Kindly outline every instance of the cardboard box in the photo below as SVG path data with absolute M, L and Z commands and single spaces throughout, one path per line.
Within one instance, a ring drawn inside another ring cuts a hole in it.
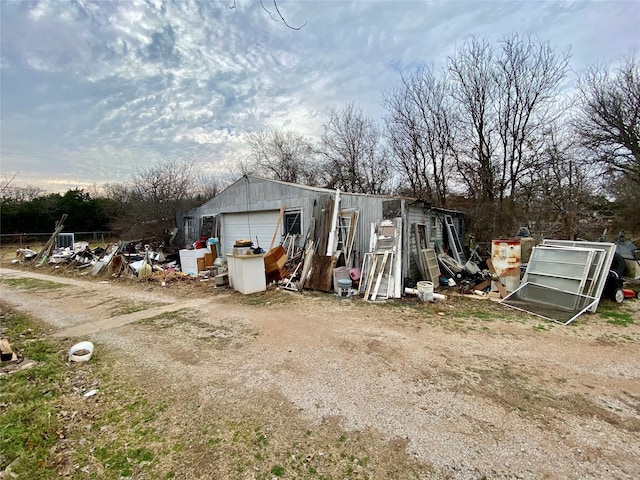
M 267 274 L 282 270 L 287 262 L 286 252 L 282 246 L 278 246 L 270 250 L 265 254 L 264 259 L 265 269 Z

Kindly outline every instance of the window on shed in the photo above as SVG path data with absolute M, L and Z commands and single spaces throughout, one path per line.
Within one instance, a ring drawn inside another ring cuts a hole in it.
M 437 217 L 433 214 L 431 215 L 430 236 L 430 243 L 432 244 L 436 241 L 437 237 Z
M 193 217 L 184 217 L 184 230 L 185 240 L 189 243 L 194 241 L 195 240 L 194 236 L 195 236 L 194 224 Z
M 201 232 L 200 236 L 207 237 L 205 238 L 213 237 L 217 236 L 217 226 L 216 217 L 212 215 L 208 216 L 203 216 L 201 220 Z
M 302 235 L 301 210 L 293 210 L 285 212 L 283 222 L 284 220 L 285 235 Z

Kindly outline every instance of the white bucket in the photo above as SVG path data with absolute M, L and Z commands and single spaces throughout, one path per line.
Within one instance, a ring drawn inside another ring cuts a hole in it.
M 417 283 L 418 296 L 422 302 L 434 302 L 433 292 L 434 294 L 434 287 L 432 281 L 421 281 Z
M 91 359 L 94 349 L 94 344 L 89 341 L 82 341 L 72 346 L 68 353 L 68 361 L 73 362 L 83 362 L 88 361 Z M 80 351 L 86 351 L 87 353 L 79 355 L 75 353 Z

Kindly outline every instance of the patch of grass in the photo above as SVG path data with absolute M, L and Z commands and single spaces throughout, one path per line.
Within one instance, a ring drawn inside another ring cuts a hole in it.
M 131 449 L 125 448 L 114 449 L 107 447 L 100 447 L 95 450 L 96 457 L 102 462 L 104 466 L 110 470 L 118 473 L 120 477 L 132 477 L 134 470 L 138 470 L 145 465 L 150 463 L 154 458 L 154 454 L 145 448 L 135 448 Z
M 546 422 L 566 414 L 590 418 L 596 418 L 629 432 L 640 432 L 640 420 L 633 418 L 621 418 L 607 409 L 596 404 L 587 395 L 574 393 L 562 395 L 555 394 L 536 382 L 531 378 L 520 374 L 510 367 L 488 369 L 470 369 L 479 376 L 479 380 L 470 389 L 474 394 L 488 399 L 509 411 L 513 411 L 524 417 L 542 419 Z M 554 380 L 559 384 L 566 384 L 568 379 L 561 377 L 555 377 Z
M 281 305 L 292 303 L 294 299 L 292 296 L 286 293 L 277 291 L 267 291 L 265 292 L 259 292 L 247 295 L 240 294 L 234 295 L 234 299 L 241 304 L 253 306 L 260 306 Z
M 25 357 L 24 365 L 35 362 L 34 367 L 23 369 L 4 365 L 5 374 L 0 379 L 0 472 L 9 466 L 15 477 L 37 480 L 53 480 L 61 477 L 118 479 L 135 477 L 158 478 L 153 472 L 157 466 L 158 453 L 163 445 L 162 439 L 156 432 L 155 418 L 167 406 L 160 402 L 151 404 L 144 395 L 111 374 L 108 365 L 100 365 L 100 356 L 95 354 L 90 363 L 82 364 L 65 363 L 65 346 L 44 336 L 41 326 L 26 315 L 12 311 L 8 306 L 1 304 L 4 334 L 8 337 L 13 349 Z M 98 385 L 98 397 L 84 398 L 80 393 Z
M 477 310 L 475 311 L 470 312 L 470 316 L 472 316 L 478 319 L 485 321 L 495 321 L 493 320 L 504 318 L 504 315 L 493 312 L 490 312 Z
M 622 343 L 640 343 L 640 334 L 636 333 L 632 335 L 623 334 L 616 332 L 611 332 L 613 333 L 608 333 L 598 336 L 595 340 L 596 343 L 602 345 L 611 346 Z
M 607 303 L 603 303 L 598 307 L 597 313 L 608 323 L 619 326 L 627 327 L 636 323 L 630 313 L 624 311 L 622 306 L 617 306 L 615 307 Z
M 153 306 L 150 304 L 140 303 L 131 304 L 121 305 L 116 308 L 112 309 L 110 313 L 112 317 L 131 314 L 137 312 L 147 310 Z
M 7 285 L 28 290 L 54 290 L 63 288 L 67 287 L 67 285 L 55 282 L 45 280 L 41 280 L 32 278 L 11 278 L 9 279 L 4 279 L 2 282 Z
M 284 475 L 285 471 L 285 468 L 280 465 L 275 465 L 269 472 L 277 477 L 280 477 Z
M 59 399 L 63 393 L 62 385 L 66 371 L 64 358 L 57 345 L 52 342 L 40 339 L 33 341 L 33 337 L 39 335 L 39 330 L 26 315 L 9 312 L 3 307 L 3 325 L 7 327 L 6 334 L 11 341 L 13 349 L 22 353 L 26 357 L 39 363 L 34 367 L 0 377 L 0 461 L 0 472 L 12 463 L 11 471 L 20 478 L 40 479 L 53 478 L 57 476 L 50 462 L 50 451 L 57 441 L 60 423 L 56 414 Z
M 187 333 L 202 345 L 215 348 L 228 348 L 234 345 L 238 345 L 245 341 L 251 335 L 254 339 L 258 333 L 234 322 L 209 323 L 202 321 L 198 312 L 188 309 L 181 309 L 173 312 L 168 312 L 149 318 L 139 320 L 136 324 L 144 327 L 167 332 L 176 333 Z
M 409 305 L 407 302 L 402 302 L 396 299 L 391 299 L 380 303 L 381 306 L 389 308 L 403 309 L 408 306 L 415 308 L 416 308 L 418 304 Z
M 186 308 L 168 312 L 162 313 L 158 315 L 140 320 L 136 323 L 143 325 L 151 325 L 160 326 L 164 328 L 167 326 L 171 326 L 176 324 L 190 322 L 197 319 L 197 313 L 187 308 Z
M 534 325 L 532 328 L 537 331 L 547 331 L 551 330 L 551 323 L 539 323 L 541 324 Z

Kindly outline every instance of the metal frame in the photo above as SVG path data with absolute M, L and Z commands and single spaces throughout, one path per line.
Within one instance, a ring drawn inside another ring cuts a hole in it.
M 596 312 L 598 304 L 604 290 L 608 275 L 616 250 L 616 244 L 607 242 L 589 242 L 583 241 L 555 240 L 549 239 L 543 241 L 543 245 L 562 247 L 584 248 L 604 251 L 606 254 L 600 267 L 599 271 L 595 272 L 593 278 L 596 280 L 589 292 L 580 292 L 583 293 L 589 293 L 597 299 L 596 303 L 589 311 Z
M 581 315 L 596 305 L 597 307 L 598 298 L 566 291 L 543 285 L 526 282 L 499 302 L 511 308 L 529 313 L 562 325 L 568 325 Z M 574 309 L 569 309 L 547 302 L 536 301 L 525 296 L 521 296 L 521 292 L 526 290 L 530 284 L 539 289 L 548 290 L 550 294 L 560 295 L 564 294 L 569 295 L 574 298 Z M 554 307 L 560 310 L 569 311 L 575 313 L 566 321 L 562 321 L 552 317 L 543 314 L 532 308 L 527 309 L 520 305 L 513 303 L 509 303 L 509 301 L 514 302 L 515 299 L 529 306 L 539 305 L 545 307 Z M 577 305 L 581 299 L 585 303 L 582 305 Z
M 590 249 L 576 248 L 559 248 L 555 246 L 543 246 L 534 247 L 522 280 L 523 284 L 528 282 L 568 291 L 578 294 L 585 294 L 584 289 L 592 269 L 596 252 Z
M 465 257 L 464 252 L 458 233 L 454 224 L 452 216 L 447 214 L 444 216 L 445 222 L 445 226 L 447 230 L 450 242 L 450 246 L 452 251 L 452 256 L 456 261 L 462 265 L 464 265 L 467 261 Z

